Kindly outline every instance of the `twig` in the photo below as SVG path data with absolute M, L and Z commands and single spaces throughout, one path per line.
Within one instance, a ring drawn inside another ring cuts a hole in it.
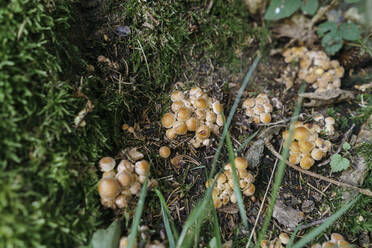
M 315 14 L 311 20 L 311 21 L 308 27 L 308 30 L 312 29 L 313 25 L 319 21 L 324 15 L 339 3 L 339 0 L 333 0 L 330 4 L 324 7 L 319 9 L 316 14 Z
M 266 147 L 278 158 L 286 163 L 289 167 L 309 176 L 311 176 L 317 178 L 321 180 L 326 181 L 335 185 L 342 187 L 350 188 L 357 191 L 362 194 L 372 197 L 372 193 L 370 190 L 366 189 L 362 189 L 352 185 L 346 183 L 340 182 L 334 179 L 329 178 L 318 174 L 307 170 L 305 170 L 295 165 L 294 165 L 287 161 L 282 158 L 282 157 L 275 149 L 268 139 L 266 139 L 265 142 Z
M 336 151 L 333 155 L 340 153 L 342 149 L 344 143 L 346 142 L 352 131 L 355 126 L 355 124 L 352 124 L 352 125 L 349 130 L 345 133 L 341 142 Z M 318 163 L 318 167 L 321 167 L 328 164 L 328 162 L 329 164 L 331 160 L 330 158 L 328 159 L 323 162 L 319 164 Z
M 318 220 L 315 221 L 310 223 L 301 225 L 297 230 L 300 231 L 314 226 L 317 225 L 321 224 L 327 221 L 329 217 L 326 218 Z M 290 230 L 293 231 L 294 231 L 294 227 L 293 229 Z
M 269 182 L 266 189 L 263 199 L 261 203 L 260 208 L 255 221 L 254 225 L 252 229 L 247 243 L 246 248 L 249 248 L 250 243 L 253 236 L 253 234 L 257 225 L 258 221 L 264 205 L 269 189 L 274 176 L 274 173 L 276 169 L 279 158 L 277 158 L 274 164 L 274 166 L 270 177 Z M 283 141 L 281 144 L 281 148 L 283 143 Z

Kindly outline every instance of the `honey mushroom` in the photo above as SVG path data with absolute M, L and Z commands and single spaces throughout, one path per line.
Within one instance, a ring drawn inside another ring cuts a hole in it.
M 265 94 L 260 93 L 256 98 L 248 98 L 244 101 L 242 106 L 245 110 L 246 115 L 250 118 L 249 119 L 257 124 L 262 123 L 267 124 L 271 122 L 271 113 L 273 109 L 269 99 L 266 94 Z
M 313 166 L 315 162 L 321 160 L 331 148 L 331 144 L 328 140 L 324 140 L 318 137 L 318 135 L 322 130 L 319 125 L 311 123 L 304 124 L 300 121 L 297 121 L 294 126 L 295 127 L 293 133 L 292 142 L 289 149 L 289 162 L 293 164 L 300 164 L 300 167 L 307 170 Z M 285 130 L 282 134 L 285 144 L 288 140 L 289 134 L 289 130 Z M 324 117 L 317 115 L 317 120 L 323 121 Z M 331 118 L 328 123 L 332 123 Z
M 170 148 L 166 146 L 161 146 L 163 147 L 160 147 L 159 151 L 159 155 L 163 158 L 168 158 L 170 156 L 171 152 Z
M 218 135 L 220 127 L 223 126 L 223 119 L 222 112 L 223 108 L 220 102 L 210 97 L 199 88 L 195 86 L 188 91 L 183 92 L 179 90 L 177 90 L 171 93 L 171 97 L 172 103 L 171 108 L 172 112 L 165 113 L 161 119 L 162 126 L 167 129 L 165 135 L 169 140 L 173 140 L 180 136 L 187 134 L 187 132 L 195 132 L 195 136 L 191 139 L 190 143 L 194 148 L 198 148 L 202 146 L 209 146 L 211 143 L 210 137 L 211 133 Z
M 322 244 L 317 243 L 312 245 L 311 248 L 349 248 L 354 247 L 353 245 L 346 241 L 342 235 L 337 233 L 333 233 L 331 234 L 331 238 L 330 240 L 325 242 Z
M 303 80 L 312 85 L 316 92 L 320 92 L 328 90 L 336 89 L 340 88 L 341 84 L 341 79 L 344 74 L 344 69 L 337 60 L 332 60 L 322 51 L 309 50 L 304 47 L 293 47 L 285 50 L 282 54 L 286 63 L 299 62 L 299 67 L 297 67 L 299 80 L 297 81 Z M 284 74 L 281 78 L 286 84 L 289 89 L 293 84 L 290 79 Z M 289 65 L 284 72 L 291 71 L 291 65 Z
M 212 197 L 214 204 L 215 208 L 219 208 L 229 203 L 229 202 L 233 203 L 237 202 L 236 196 L 234 192 L 234 181 L 232 175 L 232 167 L 230 163 L 229 163 L 224 166 L 224 172 L 216 176 L 216 184 L 212 192 Z M 240 188 L 245 196 L 252 196 L 255 191 L 255 185 L 253 184 L 255 179 L 253 175 L 248 171 L 247 172 L 248 162 L 242 157 L 237 157 L 233 160 L 236 167 L 239 185 Z M 206 187 L 210 187 L 213 181 L 212 179 L 206 182 Z
M 100 196 L 102 205 L 109 208 L 115 209 L 119 208 L 120 209 L 129 207 L 129 201 L 133 195 L 139 196 L 142 187 L 150 168 L 150 164 L 144 159 L 144 155 L 135 148 L 131 148 L 125 154 L 127 159 L 122 159 L 115 170 L 116 163 L 114 159 L 109 157 L 104 157 L 98 162 L 101 169 L 104 173 L 98 183 L 98 192 Z M 149 185 L 156 187 L 157 183 L 155 179 L 149 179 Z

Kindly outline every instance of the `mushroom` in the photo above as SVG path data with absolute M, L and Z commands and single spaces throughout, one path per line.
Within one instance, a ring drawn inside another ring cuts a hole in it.
M 248 166 L 248 162 L 242 157 L 236 157 L 234 161 L 235 165 L 236 168 L 239 169 L 246 169 Z
M 136 161 L 141 159 L 145 156 L 142 153 L 138 152 L 136 148 L 132 148 L 128 153 L 129 157 L 134 161 Z
M 136 161 L 135 167 L 135 171 L 138 175 L 142 176 L 146 176 L 146 173 L 149 171 L 150 165 L 146 160 L 142 160 L 137 162 Z
M 111 157 L 104 157 L 100 159 L 99 163 L 99 167 L 102 172 L 106 172 L 110 171 L 114 169 L 116 164 L 115 160 Z
M 167 113 L 165 114 L 164 114 L 161 120 L 162 126 L 166 128 L 171 128 L 173 125 L 175 121 L 175 118 L 173 114 L 171 113 Z
M 170 156 L 171 152 L 172 151 L 168 148 L 170 147 L 165 146 L 161 146 L 163 147 L 160 147 L 159 151 L 159 155 L 163 158 L 168 158 Z
M 119 193 L 120 195 L 120 187 L 118 181 L 114 178 L 110 177 L 106 177 L 101 179 L 98 184 L 98 192 L 101 198 L 104 199 L 110 200 L 115 198 Z

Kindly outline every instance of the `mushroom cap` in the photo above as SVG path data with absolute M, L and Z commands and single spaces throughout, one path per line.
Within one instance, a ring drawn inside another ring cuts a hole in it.
M 120 195 L 116 197 L 115 202 L 116 206 L 119 208 L 124 208 L 128 206 L 128 197 L 124 195 Z
M 325 121 L 326 125 L 334 125 L 335 123 L 335 119 L 332 117 L 329 117 L 325 118 Z
M 171 93 L 171 98 L 172 102 L 180 101 L 184 99 L 184 95 L 182 91 L 177 90 Z
M 164 114 L 161 120 L 162 126 L 166 128 L 171 128 L 173 125 L 175 121 L 175 116 L 171 113 L 168 113 Z
M 176 134 L 179 135 L 183 135 L 187 133 L 187 126 L 185 122 L 183 121 L 176 121 L 174 124 L 173 128 Z
M 260 120 L 261 122 L 266 124 L 271 122 L 271 117 L 270 113 L 261 113 L 260 116 Z
M 195 86 L 191 88 L 189 92 L 191 98 L 196 98 L 200 97 L 203 93 L 203 92 L 199 87 Z
M 170 148 L 166 146 L 161 146 L 163 147 L 160 147 L 159 151 L 159 155 L 163 158 L 168 158 L 170 156 L 171 152 Z
M 136 161 L 141 159 L 145 156 L 142 153 L 137 151 L 137 148 L 132 148 L 128 153 L 128 154 L 131 160 L 132 159 L 134 161 Z
M 301 157 L 299 153 L 292 153 L 289 157 L 289 162 L 292 164 L 296 164 L 300 163 Z
M 135 182 L 130 188 L 131 189 L 129 189 L 132 195 L 136 195 L 136 196 L 140 194 L 141 188 L 141 184 L 139 182 Z
M 290 239 L 287 233 L 281 233 L 279 236 L 279 238 L 282 244 L 288 244 Z
M 210 129 L 205 125 L 200 125 L 202 126 L 198 127 L 195 133 L 197 138 L 201 139 L 204 140 L 202 139 L 207 139 L 210 135 Z
M 99 163 L 99 167 L 102 172 L 106 172 L 110 171 L 114 169 L 116 164 L 115 159 L 114 159 L 111 157 L 104 157 L 100 159 Z
M 311 153 L 311 156 L 314 160 L 318 160 L 317 161 L 322 159 L 323 155 L 323 154 L 322 150 L 318 149 L 319 148 L 314 148 Z
M 190 118 L 191 113 L 190 109 L 189 109 L 185 107 L 182 107 L 178 110 L 177 115 L 177 120 L 180 121 L 184 121 Z
M 175 101 L 177 102 L 173 102 L 171 106 L 172 111 L 176 113 L 180 110 L 180 108 L 184 107 L 185 105 L 183 101 Z
M 142 160 L 137 162 L 136 161 L 135 167 L 135 171 L 138 175 L 142 176 L 146 176 L 146 173 L 149 171 L 150 165 L 146 160 Z
M 296 153 L 300 152 L 300 148 L 298 143 L 297 141 L 293 141 L 290 146 L 290 151 Z
M 309 138 L 310 134 L 310 133 L 307 128 L 300 126 L 301 127 L 297 127 L 294 129 L 294 133 L 293 137 L 297 140 L 299 141 L 306 140 Z
M 337 248 L 337 244 L 334 243 L 330 241 L 326 242 L 325 241 L 322 245 L 322 248 Z
M 317 243 L 315 244 L 314 244 L 310 247 L 313 248 L 322 248 L 321 244 Z
M 224 174 L 220 174 L 217 179 L 217 184 L 221 184 L 225 183 L 227 179 L 225 175 Z
M 111 177 L 115 177 L 116 174 L 114 170 L 110 170 L 112 171 L 107 171 L 102 174 L 102 178 Z
M 199 124 L 199 120 L 196 118 L 194 117 L 192 117 L 186 120 L 186 122 L 187 130 L 190 131 L 194 131 L 198 128 Z
M 121 160 L 117 168 L 117 170 L 119 173 L 123 171 L 133 172 L 134 168 L 134 165 L 128 160 Z
M 332 233 L 331 236 L 331 241 L 336 243 L 337 242 L 340 240 L 345 240 L 343 236 L 341 234 L 337 233 Z
M 338 248 L 351 248 L 355 246 L 352 245 L 348 242 L 344 240 L 340 240 L 338 241 L 337 242 Z
M 305 154 L 308 153 L 313 149 L 314 145 L 314 144 L 308 141 L 307 141 L 302 140 L 298 142 L 301 153 Z
M 165 134 L 168 139 L 172 140 L 176 138 L 177 137 L 177 133 L 176 133 L 174 128 L 170 128 L 169 130 L 168 128 Z
M 212 123 L 216 121 L 217 117 L 217 116 L 214 112 L 210 111 L 209 111 L 207 112 L 206 113 L 206 120 L 207 122 L 211 122 Z
M 98 192 L 101 198 L 111 200 L 109 199 L 114 199 L 120 192 L 120 187 L 118 181 L 114 178 L 110 177 L 106 177 L 101 179 L 98 184 Z
M 308 155 L 306 155 L 301 159 L 300 164 L 301 168 L 305 169 L 306 170 L 311 168 L 314 163 L 314 160 Z
M 246 108 L 253 108 L 255 105 L 255 99 L 253 98 L 248 98 L 243 102 L 243 106 L 241 107 Z
M 236 157 L 234 161 L 235 163 L 235 167 L 238 169 L 246 169 L 248 167 L 248 163 L 247 160 L 242 157 Z
M 116 178 L 119 183 L 122 187 L 129 187 L 131 185 L 132 181 L 132 176 L 129 172 L 123 171 L 119 173 L 116 176 Z
M 218 115 L 220 115 L 223 110 L 223 108 L 222 104 L 218 101 L 217 101 L 213 103 L 212 106 L 213 112 Z
M 194 105 L 195 108 L 199 109 L 203 109 L 207 107 L 208 105 L 208 103 L 206 99 L 202 97 L 199 97 L 199 98 L 195 100 L 193 105 Z
M 247 196 L 252 196 L 254 194 L 255 190 L 255 186 L 254 184 L 250 184 L 250 186 L 243 191 L 243 194 Z

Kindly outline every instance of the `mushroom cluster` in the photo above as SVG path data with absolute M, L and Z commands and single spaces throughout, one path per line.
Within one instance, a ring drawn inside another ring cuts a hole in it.
M 323 130 L 319 125 L 315 124 L 308 123 L 304 124 L 303 122 L 298 121 L 295 125 L 293 134 L 292 138 L 292 142 L 290 146 L 290 151 L 289 162 L 293 164 L 300 164 L 301 168 L 308 170 L 313 166 L 314 162 L 322 159 L 331 149 L 331 142 L 323 139 L 319 137 L 319 133 Z M 285 130 L 282 134 L 285 143 L 287 142 L 289 135 L 289 130 Z
M 331 236 L 331 240 L 329 241 L 324 242 L 322 245 L 318 243 L 315 244 L 310 247 L 312 248 L 349 248 L 354 247 L 353 245 L 346 241 L 342 235 L 337 233 L 332 233 Z
M 102 177 L 98 183 L 98 192 L 101 198 L 101 204 L 106 207 L 114 209 L 120 209 L 128 207 L 129 202 L 133 196 L 139 196 L 142 185 L 145 181 L 147 172 L 149 172 L 150 166 L 147 160 L 143 160 L 144 155 L 136 150 L 136 148 L 131 148 L 127 154 L 127 159 L 123 159 L 116 167 L 116 162 L 114 158 L 110 157 L 103 157 L 99 162 L 99 168 L 103 173 Z M 150 184 L 155 186 L 157 182 L 151 178 Z
M 327 56 L 325 52 L 321 51 L 308 50 L 306 47 L 293 47 L 285 50 L 282 55 L 284 56 L 286 64 L 287 63 L 299 62 L 298 79 L 303 80 L 312 85 L 316 92 L 321 92 L 327 90 L 338 89 L 341 85 L 341 79 L 344 74 L 344 69 L 337 60 L 332 60 Z M 288 84 L 287 87 L 291 87 Z
M 194 87 L 187 91 L 183 92 L 178 90 L 173 92 L 171 95 L 172 106 L 171 104 L 171 112 L 164 114 L 161 120 L 162 126 L 166 128 L 166 137 L 171 140 L 175 139 L 179 135 L 185 135 L 188 131 L 195 132 L 195 136 L 192 138 L 191 143 L 193 147 L 198 148 L 202 146 L 207 146 L 211 143 L 209 138 L 211 133 L 218 134 L 221 126 L 223 126 L 223 118 L 222 114 L 223 108 L 219 101 L 211 98 L 198 87 Z
M 276 238 L 270 241 L 268 240 L 262 240 L 261 243 L 261 248 L 284 248 L 289 242 L 290 238 L 289 238 L 288 234 L 285 233 L 281 233 L 278 238 Z
M 216 181 L 215 187 L 213 189 L 212 193 L 212 197 L 214 204 L 215 208 L 219 208 L 229 203 L 229 202 L 236 203 L 237 199 L 234 190 L 234 183 L 232 171 L 232 167 L 230 163 L 229 163 L 224 166 L 224 172 L 218 175 Z M 234 161 L 237 172 L 240 187 L 244 195 L 248 196 L 252 196 L 255 191 L 255 185 L 252 183 L 255 181 L 255 177 L 248 171 L 247 172 L 248 163 L 245 159 L 241 157 L 237 157 Z M 206 187 L 208 187 L 214 182 L 212 180 L 206 182 Z
M 242 106 L 245 110 L 246 115 L 257 124 L 260 123 L 264 123 L 266 124 L 271 122 L 271 113 L 273 110 L 273 108 L 267 95 L 262 93 L 255 98 L 248 98 L 243 102 L 243 106 Z

